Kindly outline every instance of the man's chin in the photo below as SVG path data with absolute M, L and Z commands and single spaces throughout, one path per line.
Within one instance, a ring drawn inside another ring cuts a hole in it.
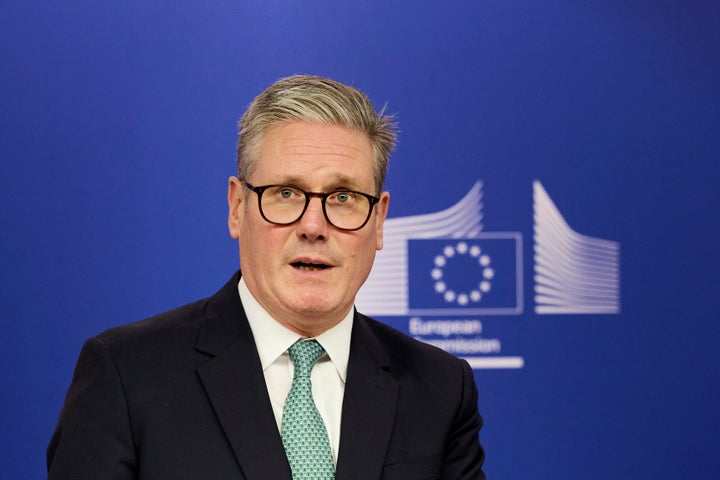
M 307 318 L 308 320 L 317 319 L 326 319 L 339 315 L 344 316 L 346 312 L 345 307 L 341 302 L 332 300 L 331 296 L 326 292 L 304 292 L 299 294 L 293 298 L 289 299 L 288 308 L 300 318 Z

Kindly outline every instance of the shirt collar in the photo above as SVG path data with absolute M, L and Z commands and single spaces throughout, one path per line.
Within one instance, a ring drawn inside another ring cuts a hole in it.
M 272 317 L 259 303 L 250 292 L 242 276 L 238 283 L 238 290 L 255 342 L 260 359 L 263 371 L 288 350 L 288 348 L 303 336 L 288 329 Z M 324 349 L 344 382 L 346 378 L 354 313 L 354 309 L 350 309 L 342 321 L 330 329 L 315 337 L 318 342 Z

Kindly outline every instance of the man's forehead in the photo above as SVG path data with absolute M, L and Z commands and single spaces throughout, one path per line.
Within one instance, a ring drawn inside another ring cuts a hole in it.
M 309 189 L 320 188 L 326 191 L 340 188 L 345 189 L 363 190 L 368 188 L 358 178 L 340 173 L 320 177 L 310 172 L 301 175 L 289 174 L 284 172 L 270 173 L 271 178 L 269 180 L 273 183 L 297 186 L 304 189 Z
M 253 171 L 261 178 L 255 178 L 255 182 L 293 185 L 306 189 L 325 189 L 344 188 L 365 191 L 374 186 L 375 174 L 372 145 L 366 133 L 343 126 L 301 121 L 279 123 L 267 131 L 262 139 Z

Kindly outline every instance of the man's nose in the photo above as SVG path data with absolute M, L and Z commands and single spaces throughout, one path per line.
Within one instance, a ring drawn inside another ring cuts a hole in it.
M 313 240 L 326 239 L 330 226 L 323 212 L 322 203 L 321 198 L 311 196 L 307 209 L 299 221 L 296 230 L 298 236 Z

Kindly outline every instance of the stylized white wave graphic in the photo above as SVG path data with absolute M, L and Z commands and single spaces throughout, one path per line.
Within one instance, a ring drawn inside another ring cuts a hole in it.
M 369 315 L 404 315 L 408 313 L 408 252 L 407 243 L 408 239 L 458 238 L 475 238 L 482 230 L 482 183 L 478 180 L 465 197 L 448 209 L 435 213 L 387 219 L 384 225 L 384 248 L 378 252 L 370 276 L 357 295 L 356 302 L 359 311 Z
M 571 229 L 539 181 L 533 181 L 534 220 L 535 286 L 535 312 L 539 314 L 611 314 L 620 312 L 619 277 L 619 244 L 612 241 L 581 235 Z

